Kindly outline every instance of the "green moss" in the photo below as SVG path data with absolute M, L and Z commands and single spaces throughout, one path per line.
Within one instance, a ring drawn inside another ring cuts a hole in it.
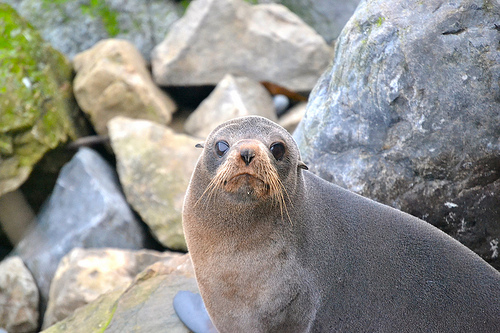
M 118 301 L 117 299 L 114 303 L 109 315 L 108 319 L 102 326 L 100 332 L 101 333 L 105 332 L 108 327 L 110 324 L 117 309 L 118 305 Z
M 120 31 L 118 20 L 118 12 L 111 9 L 104 1 L 96 0 L 90 0 L 89 5 L 82 5 L 81 9 L 83 13 L 91 16 L 92 17 L 99 17 L 102 21 L 105 28 L 110 37 L 114 37 L 118 35 Z
M 43 333 L 61 333 L 65 332 L 78 333 L 101 333 L 105 331 L 111 322 L 118 306 L 118 302 L 124 291 L 124 287 L 117 290 L 115 290 L 100 296 L 97 300 L 75 310 L 73 314 L 65 319 L 44 330 Z
M 379 17 L 376 23 L 377 27 L 380 27 L 383 23 L 385 21 L 385 17 Z
M 189 0 L 181 0 L 180 3 L 180 4 L 184 10 L 184 11 L 187 10 L 188 7 L 191 1 Z
M 93 18 L 97 18 L 101 20 L 105 29 L 110 37 L 114 37 L 118 35 L 120 31 L 118 20 L 118 12 L 111 9 L 106 3 L 106 1 L 98 0 L 89 0 L 87 4 L 81 5 L 81 10 L 83 14 L 89 16 Z M 65 16 L 65 12 L 64 5 L 69 2 L 74 0 L 42 0 L 42 7 L 46 10 L 51 10 L 58 9 L 63 17 Z

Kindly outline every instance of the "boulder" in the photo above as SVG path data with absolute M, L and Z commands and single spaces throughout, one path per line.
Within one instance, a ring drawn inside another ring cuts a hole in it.
M 339 35 L 342 29 L 354 12 L 360 0 L 317 0 L 313 1 L 305 0 L 272 0 L 273 3 L 280 3 L 288 8 L 302 19 L 319 33 L 328 43 L 332 43 Z M 258 2 L 269 2 L 269 0 L 261 0 Z
M 43 311 L 46 304 L 49 292 L 49 287 L 60 260 L 72 249 L 76 247 L 90 248 L 111 247 L 130 249 L 139 249 L 144 247 L 147 238 L 142 227 L 127 204 L 120 188 L 115 172 L 102 157 L 90 149 L 82 148 L 66 166 L 62 169 L 56 185 L 51 196 L 42 209 L 37 218 L 35 227 L 18 245 L 15 250 L 25 263 L 32 273 L 39 288 Z
M 87 113 L 97 133 L 102 134 L 107 134 L 107 122 L 114 117 L 120 115 L 132 118 L 147 119 L 163 124 L 167 124 L 171 121 L 172 113 L 176 111 L 176 106 L 172 99 L 158 88 L 153 82 L 147 69 L 145 61 L 135 47 L 129 41 L 114 39 L 108 39 L 100 42 L 90 49 L 75 56 L 74 61 L 75 69 L 77 73 L 74 82 L 74 92 L 79 105 L 85 113 Z
M 205 138 L 216 127 L 225 121 L 238 117 L 250 115 L 259 115 L 277 121 L 275 109 L 273 101 L 267 90 L 260 84 L 254 80 L 243 77 L 237 77 L 227 74 L 214 90 L 187 119 L 185 125 L 185 131 L 190 134 L 201 138 Z
M 39 315 L 38 311 L 39 297 L 38 289 L 30 272 L 23 263 L 22 259 L 17 256 L 13 256 L 6 259 L 0 263 L 0 327 L 4 328 L 11 333 L 22 333 L 37 332 Z
M 0 45 L 0 103 L 1 107 L 0 118 L 0 195 L 16 190 L 29 176 L 34 166 L 48 152 L 62 145 L 70 139 L 74 139 L 85 132 L 72 95 L 72 67 L 65 57 L 45 42 L 37 31 L 8 5 L 0 2 L 0 25 L 2 32 L 2 41 Z
M 124 289 L 132 283 L 135 277 L 149 266 L 161 260 L 166 261 L 181 256 L 181 254 L 170 252 L 161 253 L 156 251 L 146 250 L 135 251 L 115 249 L 89 249 L 75 248 L 61 260 L 51 284 L 50 289 L 48 306 L 44 318 L 43 327 L 47 328 L 72 314 L 74 310 L 93 301 L 102 295 L 118 288 Z
M 69 0 L 60 1 L 34 0 L 2 0 L 13 6 L 36 27 L 41 31 L 44 38 L 60 51 L 72 59 L 76 54 L 88 49 L 102 39 L 111 38 L 119 38 L 128 40 L 134 44 L 148 61 L 151 50 L 156 45 L 164 38 L 173 23 L 182 15 L 183 9 L 178 1 L 168 0 L 115 0 L 93 1 Z
M 165 40 L 154 49 L 152 55 L 153 77 L 158 84 L 166 86 L 201 85 L 215 85 L 228 73 L 241 76 L 245 76 L 257 81 L 271 81 L 292 90 L 309 92 L 330 61 L 332 54 L 331 50 L 322 37 L 295 15 L 283 6 L 276 4 L 251 5 L 242 0 L 196 0 L 191 2 L 184 17 L 175 23 Z
M 112 333 L 130 332 L 143 333 L 188 333 L 189 331 L 178 318 L 172 306 L 174 296 L 181 290 L 185 290 L 193 292 L 199 292 L 197 286 L 189 254 L 166 262 L 158 262 L 148 268 L 136 277 L 134 281 L 125 290 L 119 289 L 106 294 L 100 297 L 95 301 L 75 311 L 73 315 L 43 331 L 45 333 L 60 333 L 64 332 L 73 333 L 101 332 Z
M 118 172 L 127 200 L 151 230 L 154 236 L 166 247 L 176 250 L 187 250 L 182 228 L 182 207 L 185 193 L 192 173 L 200 152 L 194 147 L 199 141 L 191 137 L 181 134 L 176 134 L 170 129 L 150 121 L 129 119 L 121 117 L 117 117 L 110 121 L 109 128 L 112 148 L 116 155 Z
M 410 2 L 400 0 L 362 1 L 340 36 L 336 46 L 336 56 L 332 66 L 321 78 L 311 95 L 306 114 L 295 133 L 304 160 L 313 171 L 324 178 L 363 195 L 410 213 L 441 228 L 475 251 L 494 266 L 500 268 L 497 245 L 500 239 L 500 84 L 500 56 L 499 41 L 500 4 L 473 0 Z

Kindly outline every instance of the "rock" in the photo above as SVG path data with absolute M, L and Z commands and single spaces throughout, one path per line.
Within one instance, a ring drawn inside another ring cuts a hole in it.
M 151 332 L 164 333 L 185 333 L 190 332 L 178 318 L 174 311 L 172 304 L 175 294 L 181 290 L 186 290 L 199 293 L 191 263 L 188 254 L 181 257 L 171 260 L 167 263 L 159 262 L 153 265 L 137 276 L 134 282 L 125 290 L 117 290 L 102 296 L 95 301 L 75 311 L 73 315 L 43 331 L 45 333 L 84 333 L 96 331 L 110 333 L 126 332 L 147 333 Z
M 46 328 L 67 317 L 72 314 L 74 310 L 93 301 L 102 295 L 118 288 L 124 289 L 132 283 L 135 277 L 149 266 L 160 260 L 167 261 L 180 256 L 180 254 L 169 252 L 164 253 L 147 250 L 134 251 L 114 249 L 88 249 L 75 248 L 61 260 L 51 284 L 48 305 L 44 320 L 43 327 Z
M 127 204 L 121 192 L 114 170 L 95 152 L 87 148 L 82 148 L 62 170 L 52 194 L 37 217 L 36 226 L 18 245 L 15 250 L 25 263 L 32 273 L 40 290 L 42 310 L 46 305 L 50 284 L 60 260 L 72 249 L 76 247 L 90 248 L 111 247 L 130 249 L 138 249 L 143 248 L 146 241 L 146 237 L 144 231 Z
M 14 256 L 0 262 L 0 327 L 4 328 L 11 333 L 22 333 L 37 332 L 39 315 L 38 310 L 39 296 L 36 284 L 31 274 L 24 264 L 20 257 Z
M 280 117 L 278 123 L 288 131 L 288 132 L 293 133 L 295 129 L 298 125 L 306 113 L 306 109 L 307 103 L 302 102 L 297 104 L 288 110 L 284 115 Z
M 77 55 L 74 59 L 75 69 L 77 73 L 74 83 L 75 96 L 82 110 L 89 115 L 97 134 L 107 134 L 107 122 L 114 117 L 120 115 L 132 118 L 147 119 L 163 124 L 168 124 L 171 120 L 171 115 L 175 112 L 176 106 L 172 99 L 158 88 L 153 82 L 147 69 L 145 61 L 135 47 L 130 42 L 123 40 L 109 39 L 100 42 L 90 49 Z
M 7 236 L 11 244 L 16 245 L 23 237 L 28 230 L 35 216 L 31 208 L 25 199 L 21 191 L 19 189 L 0 196 L 0 219 L 2 230 Z
M 318 78 L 328 65 L 332 55 L 331 49 L 321 37 L 298 17 L 283 6 L 275 4 L 250 5 L 242 0 L 197 0 L 191 2 L 185 15 L 174 25 L 164 41 L 153 50 L 152 59 L 153 77 L 158 84 L 167 86 L 198 85 L 215 85 L 228 73 L 241 76 L 245 76 L 257 81 L 271 81 L 292 90 L 301 91 L 310 91 Z
M 297 0 L 274 0 L 273 3 L 280 3 L 288 8 L 302 19 L 319 33 L 328 43 L 332 43 L 339 35 L 342 29 L 354 12 L 360 0 L 317 0 L 313 1 Z M 269 2 L 269 0 L 265 1 L 258 1 L 260 2 Z
M 443 229 L 474 250 L 499 270 L 500 264 L 496 245 L 500 239 L 500 120 L 497 113 L 500 108 L 500 88 L 498 81 L 500 74 L 500 49 L 492 46 L 499 44 L 500 4 L 469 0 L 450 2 L 435 0 L 410 4 L 406 1 L 391 0 L 363 1 L 340 36 L 336 48 L 336 57 L 332 66 L 320 80 L 312 93 L 306 114 L 295 133 L 304 160 L 314 172 L 326 179 L 361 194 L 415 215 Z
M 29 176 L 34 166 L 49 151 L 53 150 L 70 139 L 74 139 L 85 132 L 85 128 L 80 124 L 81 118 L 76 111 L 76 106 L 73 100 L 71 82 L 73 69 L 64 56 L 50 47 L 30 24 L 19 16 L 9 5 L 0 2 L 0 25 L 2 32 L 2 41 L 0 45 L 0 103 L 1 107 L 0 118 L 0 195 L 16 190 Z
M 194 145 L 200 141 L 185 135 L 177 134 L 167 128 L 149 121 L 141 120 L 134 120 L 121 117 L 117 117 L 109 122 L 109 129 L 111 144 L 116 156 L 118 173 L 128 201 L 149 227 L 154 235 L 162 244 L 171 249 L 187 251 L 182 228 L 182 206 L 186 190 L 200 152 Z
M 238 117 L 250 115 L 259 115 L 275 121 L 277 120 L 273 101 L 269 93 L 259 83 L 244 77 L 235 77 L 229 74 L 227 74 L 214 90 L 187 119 L 185 125 L 185 131 L 190 134 L 201 138 L 205 138 L 216 127 L 225 121 Z
M 183 7 L 176 1 L 154 0 L 143 1 L 139 0 L 115 0 L 93 1 L 71 0 L 56 1 L 38 0 L 2 0 L 13 6 L 36 27 L 41 30 L 43 37 L 57 49 L 71 58 L 78 53 L 88 49 L 102 39 L 111 38 L 119 38 L 128 40 L 134 44 L 148 61 L 151 50 L 156 45 L 164 38 L 173 23 L 182 15 Z
M 280 116 L 286 112 L 290 105 L 290 101 L 288 97 L 285 95 L 281 94 L 277 94 L 272 97 L 275 110 L 277 115 Z

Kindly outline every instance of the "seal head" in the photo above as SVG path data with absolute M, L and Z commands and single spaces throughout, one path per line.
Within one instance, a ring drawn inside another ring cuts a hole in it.
M 201 186 L 204 190 L 195 204 L 211 205 L 216 200 L 222 201 L 227 200 L 244 207 L 248 205 L 262 205 L 267 203 L 279 208 L 281 216 L 290 220 L 287 206 L 291 204 L 287 188 L 294 189 L 297 185 L 298 169 L 307 169 L 306 165 L 301 161 L 297 146 L 287 131 L 265 118 L 254 116 L 243 119 L 235 119 L 216 128 L 207 139 L 203 146 L 204 151 L 198 165 L 197 170 L 206 186 Z

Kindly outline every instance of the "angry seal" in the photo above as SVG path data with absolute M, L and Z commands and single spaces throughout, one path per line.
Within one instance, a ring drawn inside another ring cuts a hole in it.
M 325 181 L 307 171 L 293 138 L 280 126 L 264 118 L 252 116 L 231 120 L 217 127 L 206 140 L 186 195 L 183 214 L 184 230 L 201 294 L 214 325 L 221 332 L 417 332 L 500 332 L 500 274 L 470 250 L 436 228 L 414 217 L 357 195 Z

